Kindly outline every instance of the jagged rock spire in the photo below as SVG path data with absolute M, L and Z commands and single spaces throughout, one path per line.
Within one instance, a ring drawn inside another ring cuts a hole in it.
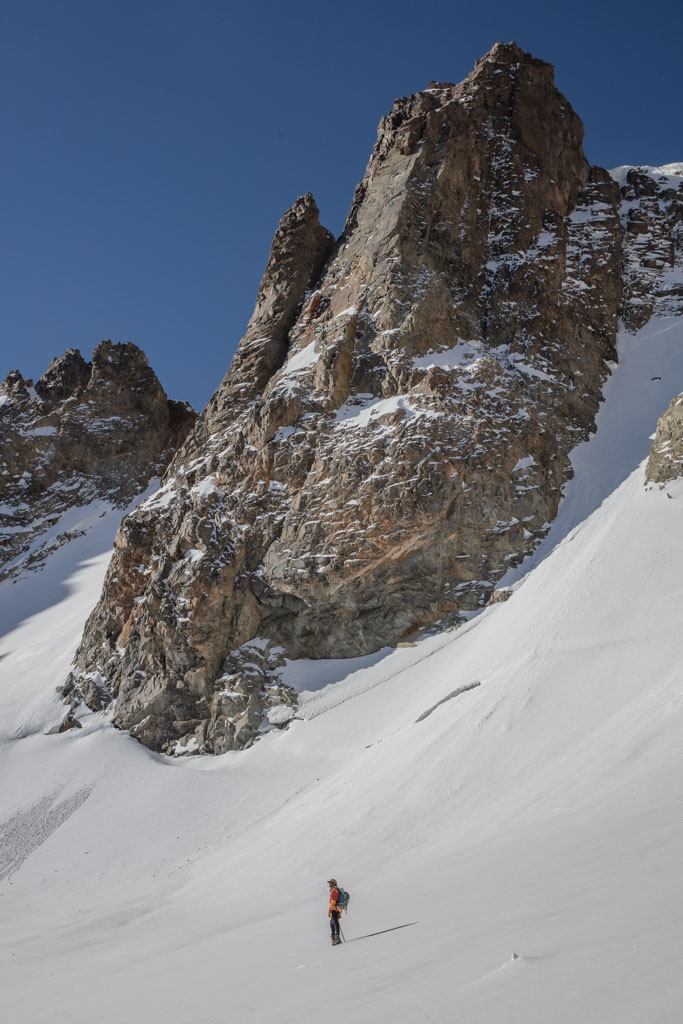
M 296 697 L 280 684 L 283 659 L 353 656 L 375 650 L 436 622 L 441 629 L 485 603 L 501 576 L 535 547 L 556 514 L 572 448 L 591 431 L 614 348 L 622 295 L 622 227 L 619 185 L 604 170 L 589 167 L 582 149 L 583 129 L 569 103 L 554 87 L 552 67 L 511 44 L 496 44 L 460 85 L 438 84 L 396 103 L 379 128 L 378 139 L 339 243 L 333 249 L 310 198 L 299 199 L 278 230 L 252 319 L 231 368 L 175 461 L 161 491 L 123 522 L 100 603 L 91 617 L 65 693 L 96 708 L 113 697 L 114 720 L 150 746 L 176 753 L 225 750 L 253 743 L 272 704 L 282 722 Z
M 260 390 L 285 360 L 288 344 L 288 337 L 307 290 L 318 277 L 334 243 L 334 236 L 320 224 L 318 209 L 311 192 L 297 199 L 282 218 L 274 237 L 266 269 L 260 284 L 254 311 L 238 348 L 231 370 L 231 380 L 247 382 Z
M 56 531 L 63 513 L 98 499 L 123 508 L 148 485 L 150 479 L 164 470 L 175 449 L 185 438 L 196 416 L 186 404 L 169 401 L 141 349 L 130 343 L 115 344 L 107 340 L 98 344 L 89 363 L 73 348 L 53 360 L 33 388 L 17 371 L 9 375 L 1 387 L 5 401 L 0 401 L 0 479 L 2 483 L 2 512 L 0 516 L 0 577 L 20 575 L 29 568 L 40 567 L 50 552 L 70 540 L 70 533 Z

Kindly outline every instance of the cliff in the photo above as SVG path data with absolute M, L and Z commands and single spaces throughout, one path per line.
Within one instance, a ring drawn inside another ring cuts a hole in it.
M 122 509 L 147 488 L 151 479 L 162 474 L 196 417 L 187 404 L 169 401 L 142 351 L 134 345 L 103 341 L 97 346 L 89 363 L 73 348 L 52 361 L 35 385 L 15 370 L 0 385 L 0 579 L 17 578 L 30 569 L 39 569 L 48 555 L 68 541 L 75 533 L 65 517 L 69 511 L 99 500 Z
M 572 448 L 591 433 L 615 347 L 619 316 L 637 328 L 654 312 L 680 307 L 680 290 L 668 273 L 680 266 L 681 178 L 627 168 L 616 178 L 585 161 L 581 121 L 554 85 L 552 67 L 512 45 L 497 44 L 461 85 L 434 83 L 421 93 L 398 100 L 379 126 L 378 139 L 341 237 L 333 244 L 310 195 L 298 200 L 279 225 L 252 319 L 229 372 L 171 465 L 160 490 L 123 521 L 102 596 L 89 621 L 64 696 L 70 703 L 113 708 L 114 721 L 152 748 L 174 752 L 220 752 L 252 743 L 265 719 L 281 725 L 293 714 L 297 696 L 278 680 L 284 660 L 355 656 L 406 640 L 418 630 L 454 626 L 488 601 L 500 577 L 538 544 L 557 512 Z

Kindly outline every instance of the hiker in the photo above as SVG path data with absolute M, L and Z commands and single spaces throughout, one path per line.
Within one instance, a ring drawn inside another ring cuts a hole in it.
M 332 878 L 327 881 L 330 888 L 328 916 L 330 919 L 330 924 L 332 945 L 341 944 L 340 929 L 340 923 L 341 909 L 338 904 L 340 896 L 338 885 L 336 879 Z

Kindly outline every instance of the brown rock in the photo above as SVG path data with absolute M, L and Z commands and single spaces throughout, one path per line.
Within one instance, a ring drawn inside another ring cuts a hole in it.
M 683 476 L 683 393 L 672 400 L 667 410 L 659 420 L 655 437 L 646 468 L 646 481 L 662 484 Z
M 134 345 L 102 341 L 94 351 L 92 363 L 86 362 L 78 351 L 71 349 L 53 361 L 34 387 L 15 370 L 0 386 L 0 478 L 2 509 L 0 513 L 0 578 L 18 576 L 28 568 L 40 567 L 49 553 L 73 537 L 72 531 L 57 532 L 61 516 L 71 508 L 85 505 L 100 497 L 116 507 L 125 508 L 166 465 L 177 447 L 182 443 L 196 416 L 186 404 L 169 401 L 142 351 Z
M 683 228 L 683 177 L 648 167 L 635 167 L 628 170 L 621 188 L 624 212 L 624 302 L 622 315 L 629 329 L 635 331 L 644 325 L 652 315 L 681 315 L 683 311 L 683 285 L 675 274 L 670 280 L 668 272 L 682 265 L 680 239 Z
M 254 742 L 269 704 L 294 706 L 296 697 L 280 684 L 283 659 L 354 656 L 395 644 L 437 621 L 442 629 L 487 602 L 501 576 L 534 548 L 555 516 L 573 447 L 591 432 L 612 358 L 622 297 L 620 196 L 618 183 L 584 159 L 581 122 L 554 86 L 552 67 L 511 45 L 497 44 L 461 85 L 439 84 L 397 103 L 380 125 L 377 142 L 339 242 L 324 267 L 331 243 L 308 196 L 281 221 L 247 333 L 225 379 L 169 470 L 162 489 L 123 522 L 100 602 L 90 618 L 66 692 L 91 704 L 91 680 L 113 696 L 115 721 L 149 746 L 173 752 L 220 751 Z

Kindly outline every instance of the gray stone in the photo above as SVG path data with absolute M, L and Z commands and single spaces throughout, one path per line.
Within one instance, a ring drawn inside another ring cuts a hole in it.
M 667 410 L 659 420 L 655 437 L 646 468 L 646 481 L 663 484 L 683 476 L 683 393 L 672 400 Z
M 320 225 L 312 196 L 298 200 L 279 226 L 251 320 L 228 373 L 169 469 L 162 489 L 123 521 L 100 601 L 88 623 L 65 694 L 72 701 L 96 702 L 82 682 L 97 677 L 112 696 L 114 721 L 152 748 L 174 752 L 220 752 L 254 742 L 270 707 L 296 707 L 296 694 L 281 683 L 285 659 L 356 656 L 410 641 L 419 630 L 454 624 L 489 601 L 499 579 L 537 546 L 557 512 L 573 447 L 590 435 L 612 360 L 623 293 L 622 264 L 629 266 L 628 300 L 632 305 L 645 254 L 630 243 L 636 228 L 626 225 L 629 256 L 625 256 L 620 188 L 604 170 L 587 165 L 581 122 L 554 85 L 552 67 L 511 45 L 497 44 L 461 85 L 437 84 L 397 103 L 379 127 L 377 142 L 338 243 Z
M 95 348 L 92 363 L 86 362 L 78 351 L 71 349 L 53 361 L 34 387 L 14 370 L 0 387 L 0 459 L 0 579 L 17 578 L 30 569 L 40 568 L 48 554 L 74 537 L 73 531 L 54 532 L 64 512 L 99 499 L 124 509 L 155 475 L 161 475 L 177 447 L 182 443 L 197 415 L 184 403 L 169 401 L 142 351 L 134 345 L 103 341 Z

